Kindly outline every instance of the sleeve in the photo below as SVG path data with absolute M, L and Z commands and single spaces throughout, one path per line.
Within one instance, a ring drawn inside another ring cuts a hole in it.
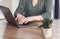
M 15 18 L 18 13 L 24 15 L 25 11 L 24 13 L 25 1 L 26 0 L 20 0 L 19 5 L 14 14 Z
M 52 13 L 53 7 L 54 9 L 53 4 L 53 0 L 46 0 L 44 6 L 44 12 L 40 15 L 44 18 L 42 19 L 51 19 Z

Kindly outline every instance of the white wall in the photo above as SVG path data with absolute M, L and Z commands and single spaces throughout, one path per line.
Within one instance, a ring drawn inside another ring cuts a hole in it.
M 12 6 L 11 4 L 11 0 L 3 0 L 0 2 L 0 6 L 4 6 L 10 8 L 10 11 Z
M 12 0 L 3 0 L 0 2 L 0 6 L 4 6 L 10 8 L 8 9 L 12 10 L 11 6 L 12 8 L 11 1 Z M 0 12 L 0 17 L 2 17 L 3 19 L 3 15 L 1 11 Z M 1 19 L 2 18 L 0 18 L 0 19 Z
M 53 0 L 53 4 L 52 15 L 51 16 L 53 17 L 50 17 L 54 19 L 54 10 L 55 4 L 55 0 Z
M 13 15 L 16 10 L 18 6 L 20 0 L 12 0 L 12 13 Z
M 9 8 L 11 11 L 13 15 L 19 3 L 19 0 L 3 0 L 0 2 L 0 6 L 4 6 Z M 0 17 L 2 17 L 3 19 L 3 15 L 1 11 L 0 10 L 1 14 L 0 12 Z M 0 19 L 1 19 L 2 18 L 0 18 Z
M 1 19 L 3 15 L 0 9 L 0 18 L 1 16 L 0 20 Z M 1 5 L 4 3 L 1 1 L 0 4 Z

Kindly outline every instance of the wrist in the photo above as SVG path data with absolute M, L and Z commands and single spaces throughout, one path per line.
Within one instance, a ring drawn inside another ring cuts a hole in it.
M 31 18 L 31 20 L 36 21 L 40 21 L 40 18 L 37 16 L 33 16 L 29 18 Z
M 43 17 L 41 16 L 36 16 L 35 15 L 34 20 L 38 21 L 42 21 L 43 19 Z

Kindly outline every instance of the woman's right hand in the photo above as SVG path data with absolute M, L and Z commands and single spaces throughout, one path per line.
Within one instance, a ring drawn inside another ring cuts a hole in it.
M 17 14 L 16 19 L 14 19 L 20 23 L 21 19 L 22 19 L 26 18 L 22 15 L 20 14 Z

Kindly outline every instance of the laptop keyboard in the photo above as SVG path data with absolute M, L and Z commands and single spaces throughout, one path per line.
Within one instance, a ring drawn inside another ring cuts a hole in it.
M 38 25 L 33 22 L 27 22 L 29 23 L 24 24 L 26 23 L 20 24 L 18 25 L 23 26 L 32 26 L 30 25 L 34 26 Z

